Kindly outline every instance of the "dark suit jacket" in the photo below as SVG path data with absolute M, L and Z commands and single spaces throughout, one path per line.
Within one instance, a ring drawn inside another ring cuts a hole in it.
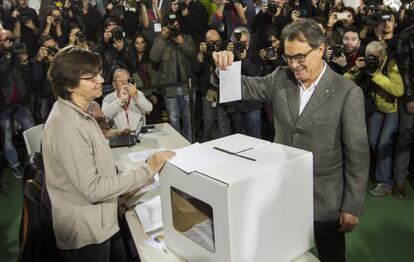
M 313 152 L 314 168 L 314 221 L 332 221 L 338 219 L 340 210 L 357 216 L 361 216 L 369 168 L 369 150 L 365 120 L 363 93 L 359 87 L 334 72 L 327 66 L 326 70 L 308 103 L 299 117 L 300 92 L 297 81 L 288 67 L 280 67 L 272 73 L 264 77 L 248 77 L 242 76 L 242 99 L 251 99 L 272 103 L 275 132 L 275 142 Z

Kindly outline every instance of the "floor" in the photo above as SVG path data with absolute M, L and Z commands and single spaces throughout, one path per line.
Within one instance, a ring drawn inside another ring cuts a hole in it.
M 403 261 L 414 261 L 414 191 L 410 185 L 407 199 L 402 201 L 394 199 L 392 196 L 388 196 L 380 198 L 366 197 L 365 213 L 361 219 L 360 224 L 354 232 L 347 235 L 347 255 L 348 261 L 362 262 Z M 9 169 L 5 169 L 2 180 L 5 181 L 9 196 L 0 198 L 0 261 L 5 262 L 9 262 L 16 261 L 18 250 L 18 238 L 22 201 L 22 197 L 21 180 L 15 178 L 11 173 Z

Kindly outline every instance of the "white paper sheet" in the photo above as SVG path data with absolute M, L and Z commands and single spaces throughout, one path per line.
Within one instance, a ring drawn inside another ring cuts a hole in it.
M 241 61 L 237 61 L 232 64 L 226 71 L 220 70 L 219 75 L 220 80 L 219 84 L 220 96 L 219 94 L 220 103 L 224 103 L 228 102 L 241 100 Z
M 163 238 L 159 239 L 160 234 L 158 233 L 159 234 L 154 234 L 150 236 L 150 238 L 144 241 L 144 243 L 150 246 L 166 253 L 168 252 Z
M 162 221 L 161 200 L 160 196 L 157 196 L 143 203 L 138 205 L 135 207 L 135 211 L 137 214 L 144 228 L 145 232 L 148 232 L 153 231 L 162 227 L 163 225 Z
M 200 171 L 207 168 L 218 165 L 230 160 L 229 155 L 214 149 L 209 148 L 198 143 L 182 148 L 175 150 L 176 156 L 169 160 L 170 163 L 181 169 L 187 173 L 190 173 L 194 171 Z
M 142 193 L 153 190 L 160 187 L 159 180 L 159 174 L 157 173 L 154 177 L 154 182 L 151 184 L 141 188 L 140 191 Z
M 141 161 L 145 161 L 149 156 L 157 152 L 158 151 L 162 151 L 166 150 L 163 148 L 159 148 L 161 149 L 157 149 L 144 151 L 129 153 L 128 155 L 129 159 L 133 162 Z

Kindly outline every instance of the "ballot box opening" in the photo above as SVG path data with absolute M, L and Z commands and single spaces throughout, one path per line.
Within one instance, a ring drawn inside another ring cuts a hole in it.
M 214 253 L 215 251 L 214 226 L 213 213 L 212 207 L 208 204 L 196 198 L 173 187 L 171 187 L 171 194 L 172 216 L 174 229 L 187 237 L 199 245 L 211 252 Z

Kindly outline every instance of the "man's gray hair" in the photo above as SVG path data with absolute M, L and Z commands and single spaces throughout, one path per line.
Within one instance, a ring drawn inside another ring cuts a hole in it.
M 249 30 L 245 27 L 239 26 L 240 27 L 236 27 L 233 31 L 230 38 L 231 41 L 235 41 L 237 40 L 235 34 L 237 33 L 241 33 L 242 35 L 246 35 L 250 42 L 250 34 Z
M 365 53 L 366 56 L 373 55 L 378 55 L 385 56 L 386 54 L 386 46 L 384 43 L 377 41 L 372 41 L 367 45 Z
M 117 80 L 116 79 L 116 77 L 119 73 L 124 72 L 128 74 L 130 77 L 129 71 L 123 68 L 119 68 L 115 70 L 113 74 L 113 81 Z
M 321 44 L 326 42 L 326 38 L 319 26 L 317 22 L 311 19 L 300 19 L 293 22 L 285 27 L 282 32 L 282 36 L 283 44 L 285 40 L 292 41 L 296 40 L 302 42 L 307 42 L 313 48 L 318 48 Z

